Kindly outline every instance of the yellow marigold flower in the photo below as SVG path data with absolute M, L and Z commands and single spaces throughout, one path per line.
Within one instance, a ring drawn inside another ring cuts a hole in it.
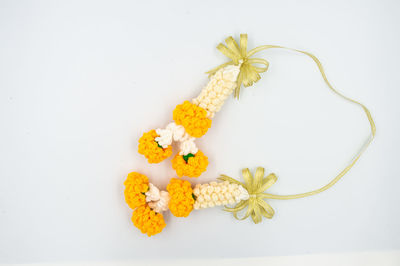
M 128 176 L 124 183 L 125 187 L 124 196 L 125 194 L 125 200 L 129 207 L 133 209 L 142 206 L 146 204 L 146 197 L 144 193 L 148 191 L 149 189 L 149 182 L 147 177 L 146 176 L 136 172 L 131 172 L 133 173 L 128 174 Z
M 172 214 L 177 217 L 187 217 L 193 209 L 194 198 L 190 182 L 185 180 L 181 180 L 176 178 L 172 178 L 167 186 L 167 190 L 170 196 L 169 207 Z
M 206 169 L 208 165 L 208 158 L 199 150 L 195 155 L 191 154 L 188 155 L 192 155 L 192 157 L 186 156 L 184 156 L 177 154 L 172 160 L 172 166 L 175 170 L 178 176 L 180 177 L 184 176 L 193 177 L 199 177 Z M 187 160 L 185 160 L 185 157 L 186 157 Z
M 150 208 L 150 207 L 146 205 L 147 206 L 142 206 L 138 208 L 133 212 L 132 219 L 131 219 L 133 223 L 137 228 L 141 230 L 141 232 L 150 236 L 160 233 L 166 225 L 162 214 L 161 213 L 157 213 Z
M 212 121 L 207 116 L 207 111 L 204 109 L 196 105 L 189 102 L 190 101 L 185 101 L 183 104 L 177 105 L 173 113 L 173 118 L 176 124 L 184 126 L 186 132 L 190 135 L 194 137 L 198 138 L 205 134 L 211 126 Z
M 165 149 L 158 145 L 158 144 L 155 140 L 155 138 L 159 136 L 158 135 L 155 130 L 152 130 L 148 132 L 143 134 L 143 135 L 139 140 L 139 153 L 144 155 L 148 160 L 149 163 L 158 163 L 162 161 L 172 155 L 172 147 L 171 145 L 166 148 Z

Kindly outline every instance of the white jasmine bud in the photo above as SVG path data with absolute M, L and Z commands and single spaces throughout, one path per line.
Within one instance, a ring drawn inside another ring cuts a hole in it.
M 193 194 L 196 196 L 199 196 L 200 194 L 200 189 L 197 187 L 196 186 L 193 190 Z
M 234 185 L 227 182 L 211 182 L 208 184 L 200 184 L 196 185 L 194 189 L 194 193 L 197 197 L 195 201 L 196 208 L 207 208 L 211 207 L 238 203 L 242 200 L 248 198 L 248 194 L 246 190 L 241 185 L 235 184 Z
M 217 71 L 210 79 L 206 87 L 204 87 L 199 96 L 192 101 L 195 105 L 196 104 L 204 109 L 209 112 L 209 117 L 212 118 L 215 114 L 221 107 L 226 99 L 233 91 L 237 87 L 236 83 L 238 75 L 240 71 L 240 66 L 230 65 Z

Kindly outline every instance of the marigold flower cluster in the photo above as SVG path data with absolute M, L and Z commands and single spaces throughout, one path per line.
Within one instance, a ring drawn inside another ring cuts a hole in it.
M 139 207 L 133 212 L 132 217 L 132 219 L 131 219 L 133 223 L 141 232 L 146 234 L 150 236 L 160 233 L 166 225 L 162 214 L 161 213 L 157 213 L 150 208 L 150 207 L 146 205 L 144 206 Z
M 199 150 L 193 157 L 189 157 L 186 161 L 182 155 L 177 154 L 172 160 L 172 164 L 173 170 L 174 168 L 176 172 L 179 177 L 185 176 L 190 177 L 199 177 L 206 169 L 208 165 L 208 158 Z
M 185 180 L 181 180 L 176 178 L 172 178 L 167 186 L 167 190 L 170 196 L 169 208 L 172 214 L 177 217 L 187 217 L 193 209 L 194 199 L 193 193 L 190 182 Z
M 151 130 L 151 131 L 144 133 L 140 139 L 139 140 L 139 153 L 144 155 L 148 160 L 149 163 L 158 163 L 162 161 L 172 155 L 172 146 L 169 146 L 166 148 L 159 146 L 155 139 L 155 138 L 159 137 L 155 130 Z
M 204 135 L 208 130 L 211 126 L 212 121 L 207 116 L 207 111 L 204 109 L 196 105 L 189 102 L 190 101 L 185 101 L 183 104 L 177 105 L 173 112 L 173 118 L 176 124 L 184 126 L 186 132 L 193 137 L 198 138 Z
M 131 172 L 133 173 L 129 173 L 127 178 L 124 183 L 125 187 L 124 193 L 126 202 L 129 206 L 130 208 L 134 209 L 138 207 L 142 206 L 146 204 L 146 198 L 145 194 L 149 189 L 149 183 L 148 179 L 145 175 L 135 172 Z
M 159 233 L 166 225 L 162 213 L 157 213 L 151 209 L 146 201 L 146 194 L 149 190 L 149 182 L 148 177 L 144 175 L 136 172 L 131 172 L 128 176 L 124 183 L 125 187 L 124 193 L 126 202 L 130 208 L 134 209 L 132 217 L 132 221 L 137 228 L 141 230 L 142 233 L 145 233 L 149 236 Z

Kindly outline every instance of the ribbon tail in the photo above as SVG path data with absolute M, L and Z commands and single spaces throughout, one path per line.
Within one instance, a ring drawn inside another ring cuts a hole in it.
M 238 213 L 236 212 L 233 213 L 233 216 L 238 220 L 244 220 L 250 216 L 252 211 L 250 208 L 248 208 L 244 216 L 240 218 L 238 217 Z
M 253 185 L 252 187 L 253 183 L 253 177 L 249 169 L 247 168 L 246 168 L 242 170 L 242 175 L 246 185 L 246 187 L 249 193 L 250 193 L 254 192 L 252 191 Z
M 217 47 L 218 50 L 233 61 L 236 65 L 237 64 L 239 59 L 238 56 L 237 52 L 234 49 L 233 51 L 229 48 L 224 45 L 225 44 L 220 43 Z
M 247 87 L 251 86 L 256 82 L 261 79 L 261 77 L 258 73 L 254 66 L 247 64 L 245 68 L 245 73 L 246 73 L 244 82 L 243 82 L 245 87 Z
M 233 208 L 227 207 L 225 205 L 224 211 L 231 212 L 237 212 L 243 210 L 248 204 L 248 200 L 244 201 L 243 201 L 238 204 Z
M 239 99 L 240 91 L 241 85 L 242 87 L 243 77 L 243 73 L 241 70 L 240 72 L 237 79 L 237 85 L 235 89 L 234 96 L 237 99 Z
M 239 47 L 237 43 L 233 38 L 231 35 L 230 37 L 226 38 L 226 40 L 225 41 L 228 47 L 228 48 L 235 57 L 236 58 L 232 60 L 238 63 L 239 57 L 240 59 L 241 53 Z
M 253 208 L 253 210 L 251 214 L 252 219 L 255 224 L 257 224 L 261 222 L 262 220 L 261 212 L 260 208 L 256 203 Z
M 277 178 L 275 174 L 273 172 L 266 177 L 264 178 L 263 183 L 259 188 L 258 187 L 255 193 L 260 193 L 266 190 L 272 186 L 277 180 Z
M 257 190 L 262 184 L 263 179 L 264 177 L 264 173 L 265 169 L 262 167 L 258 167 L 254 175 L 253 184 L 254 191 L 258 191 Z
M 240 37 L 240 53 L 242 57 L 246 57 L 247 55 L 247 42 L 248 38 L 247 34 L 241 34 Z
M 259 198 L 257 200 L 257 206 L 258 206 L 261 208 L 261 212 L 264 217 L 270 219 L 273 217 L 274 213 L 275 213 L 273 209 L 268 203 L 263 200 Z
M 248 58 L 249 57 L 255 54 L 256 53 L 260 52 L 260 51 L 272 48 L 281 48 L 281 46 L 271 45 L 262 45 L 264 46 L 260 46 L 252 49 L 247 53 Z

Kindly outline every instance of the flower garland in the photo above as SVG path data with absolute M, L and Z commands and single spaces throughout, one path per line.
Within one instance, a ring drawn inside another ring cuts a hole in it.
M 249 194 L 245 188 L 240 184 L 232 183 L 228 181 L 220 182 L 212 182 L 208 184 L 198 184 L 193 188 L 189 181 L 176 178 L 172 178 L 167 186 L 167 191 L 161 191 L 151 183 L 149 183 L 147 176 L 136 172 L 132 172 L 128 176 L 124 183 L 126 188 L 124 192 L 126 204 L 134 210 L 132 216 L 132 222 L 141 232 L 150 236 L 160 233 L 166 225 L 162 213 L 169 209 L 175 217 L 187 217 L 192 211 L 222 205 L 233 205 L 249 198 Z
M 172 155 L 172 142 L 179 142 L 180 152 L 176 155 L 172 161 L 172 167 L 175 169 L 178 176 L 198 177 L 207 169 L 208 163 L 208 159 L 197 147 L 194 141 L 205 134 L 211 126 L 212 122 L 211 118 L 220 110 L 225 100 L 234 90 L 237 84 L 237 79 L 240 72 L 240 66 L 230 65 L 220 69 L 210 78 L 210 82 L 204 87 L 199 96 L 192 100 L 192 102 L 185 101 L 181 104 L 177 105 L 173 112 L 173 118 L 174 122 L 169 123 L 165 128 L 159 128 L 145 133 L 139 140 L 139 153 L 144 155 L 147 158 L 149 163 L 158 163 Z
M 247 34 L 241 34 L 239 45 L 231 36 L 225 40 L 226 44 L 219 44 L 216 48 L 231 60 L 207 72 L 210 80 L 198 96 L 191 101 L 186 101 L 176 106 L 172 113 L 173 122 L 168 123 L 166 127 L 151 130 L 143 134 L 139 141 L 139 153 L 145 156 L 149 163 L 159 163 L 172 155 L 172 146 L 174 142 L 179 144 L 179 150 L 171 161 L 172 167 L 179 177 L 199 177 L 208 167 L 208 158 L 197 147 L 195 143 L 196 139 L 206 134 L 212 123 L 212 119 L 221 108 L 228 96 L 234 92 L 235 99 L 239 97 L 241 86 L 249 87 L 261 78 L 260 73 L 265 72 L 269 66 L 268 60 L 251 57 L 255 54 L 263 50 L 275 48 L 291 50 L 308 56 L 315 62 L 325 82 L 330 90 L 344 99 L 361 106 L 367 116 L 371 129 L 371 135 L 350 163 L 334 178 L 326 185 L 320 188 L 309 192 L 291 195 L 277 195 L 265 193 L 277 180 L 276 174 L 272 173 L 266 175 L 264 168 L 258 167 L 254 175 L 247 168 L 242 171 L 244 183 L 225 175 L 218 177 L 219 182 L 212 182 L 204 184 L 198 184 L 193 187 L 189 181 L 176 178 L 172 178 L 164 191 L 153 185 L 145 175 L 135 172 L 130 173 L 124 183 L 125 187 L 124 195 L 126 203 L 133 210 L 132 222 L 141 232 L 150 236 L 160 233 L 167 226 L 162 213 L 170 210 L 175 217 L 188 217 L 192 211 L 219 206 L 225 206 L 224 210 L 232 213 L 236 219 L 241 220 L 251 217 L 254 223 L 260 223 L 263 217 L 271 219 L 275 212 L 265 200 L 270 199 L 286 200 L 312 196 L 328 189 L 341 179 L 354 165 L 372 141 L 375 135 L 376 128 L 369 110 L 362 104 L 345 96 L 334 89 L 328 80 L 320 62 L 315 56 L 307 52 L 274 45 L 263 45 L 247 51 Z

